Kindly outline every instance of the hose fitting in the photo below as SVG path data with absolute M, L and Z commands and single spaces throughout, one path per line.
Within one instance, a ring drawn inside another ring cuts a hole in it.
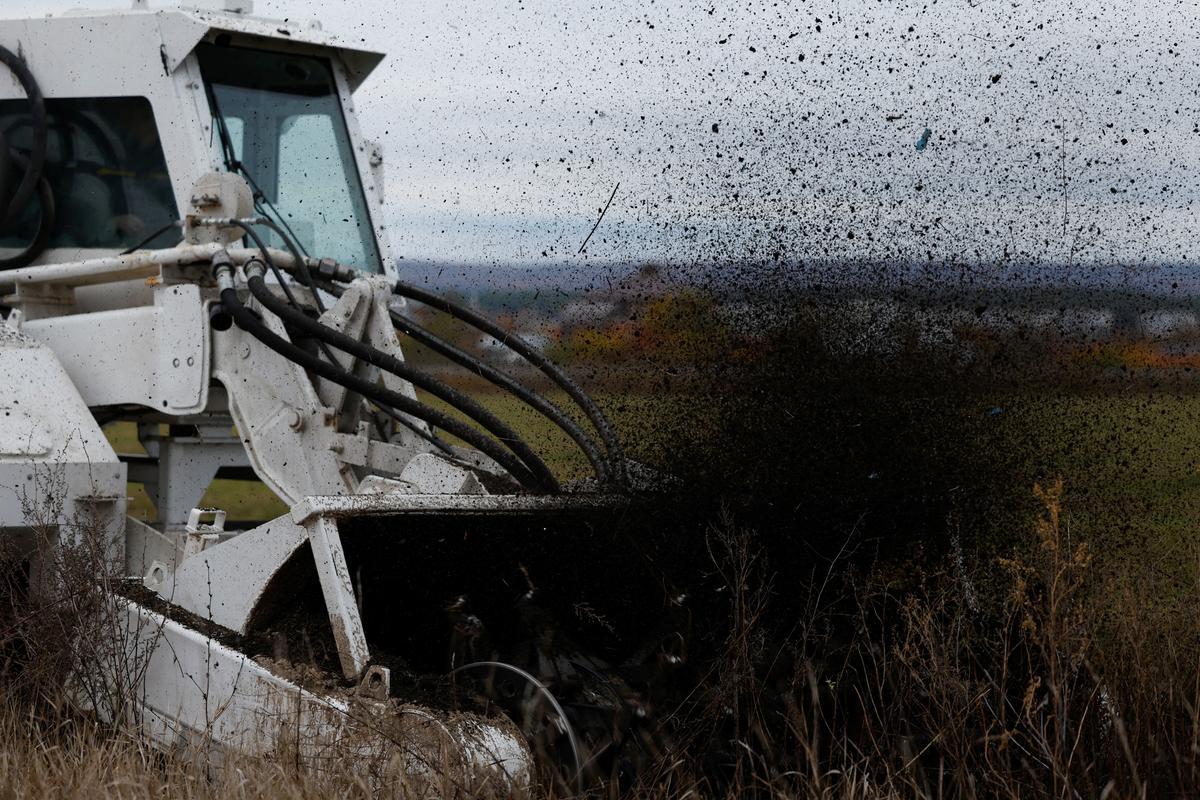
M 316 277 L 329 281 L 349 282 L 354 280 L 357 276 L 356 271 L 352 268 L 344 266 L 329 258 L 321 258 L 316 265 Z
M 258 256 L 251 256 L 243 265 L 243 269 L 247 279 L 248 280 L 255 277 L 264 277 L 266 273 L 266 265 Z
M 233 276 L 234 264 L 227 251 L 222 249 L 214 253 L 211 260 L 214 278 L 217 282 L 218 290 L 221 291 L 234 288 L 234 281 Z
M 210 304 L 208 312 L 210 325 L 213 330 L 220 331 L 224 331 L 229 330 L 233 323 L 233 317 L 221 302 L 219 301 Z

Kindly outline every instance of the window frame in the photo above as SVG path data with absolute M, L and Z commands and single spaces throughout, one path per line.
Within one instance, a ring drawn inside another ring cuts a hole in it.
M 396 269 L 390 243 L 385 236 L 385 227 L 378 222 L 382 215 L 382 207 L 375 184 L 376 176 L 363 168 L 367 157 L 367 148 L 358 125 L 344 65 L 335 50 L 313 48 L 299 43 L 280 42 L 222 33 L 209 36 L 193 50 L 189 57 L 197 79 L 199 103 L 208 116 L 208 126 L 213 126 L 216 118 L 200 62 L 200 46 L 206 45 L 271 54 L 301 56 L 321 61 L 326 65 L 333 82 L 333 92 L 348 147 L 345 168 L 357 177 L 363 212 L 366 218 L 362 221 L 371 238 L 377 261 L 374 265 L 351 265 L 378 274 L 394 278 Z M 221 144 L 215 131 L 210 136 L 213 159 L 221 171 L 226 171 Z M 276 153 L 276 169 L 280 159 Z M 320 253 L 309 253 L 316 258 Z

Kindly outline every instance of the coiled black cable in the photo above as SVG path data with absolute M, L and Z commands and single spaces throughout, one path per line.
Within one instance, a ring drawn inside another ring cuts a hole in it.
M 22 58 L 6 48 L 0 46 L 0 60 L 14 75 L 21 84 L 30 104 L 33 127 L 33 139 L 28 165 L 20 183 L 7 203 L 4 210 L 3 223 L 8 224 L 19 213 L 32 197 L 43 168 L 46 154 L 48 135 L 48 122 L 44 99 L 39 86 Z
M 4 157 L 0 157 L 0 203 L 7 197 L 10 177 L 12 172 L 10 159 Z M 7 154 L 9 151 L 8 140 L 6 132 L 0 131 L 0 154 Z
M 0 231 L 7 230 L 19 217 L 37 192 L 40 211 L 37 231 L 31 243 L 15 256 L 0 259 L 0 269 L 20 268 L 31 263 L 46 249 L 57 220 L 52 188 L 43 175 L 48 139 L 48 122 L 44 98 L 34 77 L 21 57 L 0 45 L 0 60 L 13 74 L 21 85 L 29 101 L 32 124 L 32 143 L 28 156 L 22 155 L 5 143 L 0 155 L 0 161 L 5 161 L 3 172 L 4 182 L 0 187 Z M 22 178 L 10 196 L 6 186 L 12 178 L 14 164 L 22 169 Z
M 393 288 L 394 293 L 417 301 L 448 314 L 495 338 L 499 342 L 527 360 L 560 387 L 583 411 L 596 429 L 607 448 L 611 475 L 618 480 L 622 480 L 624 473 L 624 457 L 619 441 L 608 419 L 591 398 L 555 364 L 547 357 L 518 336 L 504 329 L 489 319 L 458 303 L 402 281 L 397 281 Z
M 548 491 L 518 458 L 494 440 L 460 420 L 354 374 L 309 352 L 276 334 L 243 305 L 234 289 L 228 288 L 220 293 L 221 303 L 233 318 L 237 325 L 269 348 L 290 361 L 378 403 L 391 407 L 443 429 L 461 439 L 487 455 L 525 487 L 535 491 Z
M 475 420 L 513 452 L 537 478 L 540 484 L 551 491 L 558 491 L 558 484 L 549 468 L 512 428 L 467 395 L 412 367 L 399 359 L 357 339 L 327 326 L 283 302 L 272 293 L 260 275 L 248 277 L 247 285 L 251 293 L 262 305 L 287 323 L 338 349 L 355 356 L 412 384 L 429 392 Z
M 29 265 L 48 247 L 56 219 L 56 205 L 52 188 L 47 180 L 43 177 L 36 184 L 39 202 L 39 224 L 33 240 L 17 255 L 0 259 L 0 269 L 14 269 Z M 16 151 L 10 151 L 8 160 L 17 164 L 28 172 L 30 161 Z

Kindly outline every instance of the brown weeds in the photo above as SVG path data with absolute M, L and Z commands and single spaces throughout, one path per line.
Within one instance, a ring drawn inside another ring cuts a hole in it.
M 19 798 L 26 800 L 80 800 L 105 797 L 132 800 L 147 798 L 249 800 L 260 798 L 318 798 L 371 796 L 367 784 L 347 768 L 338 774 L 317 776 L 291 769 L 286 759 L 227 758 L 220 770 L 206 769 L 201 759 L 158 752 L 136 736 L 80 718 L 59 716 L 55 722 L 31 713 L 29 708 L 10 703 L 0 704 L 0 800 Z
M 1063 506 L 1063 485 L 1059 482 L 1033 490 L 1043 509 L 1027 540 L 996 565 L 1007 577 L 1008 596 L 1000 602 L 978 604 L 960 561 L 921 581 L 922 590 L 897 599 L 880 579 L 843 578 L 841 611 L 814 608 L 810 617 L 791 626 L 792 636 L 765 635 L 767 657 L 759 652 L 770 615 L 766 603 L 771 583 L 752 536 L 734 531 L 717 537 L 714 559 L 731 596 L 725 650 L 701 683 L 709 702 L 677 726 L 691 732 L 667 772 L 660 771 L 632 792 L 638 797 L 677 798 L 700 796 L 795 798 L 1090 798 L 1193 796 L 1200 780 L 1200 557 L 1195 565 L 1196 584 L 1162 602 L 1137 590 L 1150 586 L 1141 564 L 1114 564 L 1101 579 L 1087 543 L 1073 536 Z M 790 677 L 780 680 L 780 662 L 791 660 Z

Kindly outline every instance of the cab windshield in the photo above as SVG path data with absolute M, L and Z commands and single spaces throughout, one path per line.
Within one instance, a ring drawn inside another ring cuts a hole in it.
M 321 58 L 208 44 L 202 44 L 197 51 L 214 119 L 214 127 L 228 167 L 242 173 L 251 184 L 259 213 L 272 218 L 288 231 L 306 255 L 330 258 L 361 269 L 380 271 L 381 262 L 330 63 Z M 280 247 L 283 243 L 271 235 L 271 244 Z

